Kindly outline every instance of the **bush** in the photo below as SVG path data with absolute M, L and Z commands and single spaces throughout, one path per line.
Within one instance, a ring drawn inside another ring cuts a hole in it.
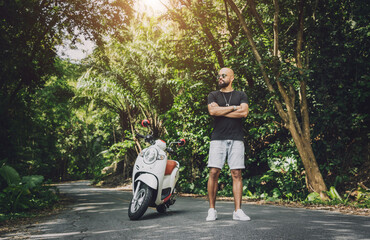
M 43 185 L 44 177 L 40 175 L 25 176 L 21 178 L 16 170 L 10 166 L 5 165 L 0 168 L 0 174 L 2 178 L 0 178 L 1 186 L 6 186 L 0 189 L 0 211 L 4 213 L 13 213 L 33 209 L 39 209 L 44 208 L 53 204 L 58 200 L 58 196 L 55 194 L 56 190 L 51 192 L 51 187 Z

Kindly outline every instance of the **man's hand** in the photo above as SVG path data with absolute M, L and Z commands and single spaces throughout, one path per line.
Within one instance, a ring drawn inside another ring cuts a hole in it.
M 208 110 L 211 116 L 222 116 L 232 118 L 242 118 L 247 116 L 249 111 L 249 109 L 248 104 L 244 103 L 243 102 L 240 106 L 236 106 L 236 110 L 234 112 L 234 106 L 222 107 L 221 107 L 215 102 L 213 102 L 208 105 Z

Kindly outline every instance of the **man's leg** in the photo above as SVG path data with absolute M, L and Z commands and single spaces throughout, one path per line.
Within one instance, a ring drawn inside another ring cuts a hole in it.
M 235 207 L 235 211 L 236 211 L 241 208 L 242 194 L 243 189 L 242 174 L 242 170 L 240 169 L 232 169 L 231 172 L 232 177 L 233 181 L 233 191 Z
M 218 179 L 220 174 L 220 170 L 222 169 L 216 168 L 210 168 L 210 170 L 208 182 L 207 189 L 208 189 L 208 193 L 210 208 L 215 208 L 215 204 L 218 187 Z

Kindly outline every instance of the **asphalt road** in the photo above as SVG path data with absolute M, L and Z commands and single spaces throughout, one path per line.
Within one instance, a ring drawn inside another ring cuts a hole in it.
M 370 239 L 370 217 L 346 215 L 327 211 L 320 211 L 272 206 L 250 205 L 243 205 L 243 210 L 251 217 L 252 221 L 242 222 L 232 220 L 233 202 L 217 202 L 218 220 L 213 222 L 205 222 L 209 203 L 203 199 L 199 199 L 181 196 L 166 214 L 158 214 L 155 209 L 148 209 L 140 221 L 130 221 L 127 214 L 131 193 L 112 189 L 96 188 L 89 186 L 88 181 L 59 184 L 60 191 L 77 200 L 68 209 L 57 215 L 50 217 L 42 222 L 26 226 L 16 233 L 9 233 L 0 239 L 247 239 L 251 240 L 258 239 L 316 239 Z

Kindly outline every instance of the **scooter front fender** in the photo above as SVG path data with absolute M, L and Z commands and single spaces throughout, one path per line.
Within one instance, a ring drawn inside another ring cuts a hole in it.
M 135 184 L 138 181 L 140 181 L 144 183 L 150 187 L 151 188 L 155 190 L 157 190 L 158 186 L 158 182 L 157 178 L 153 175 L 148 173 L 144 173 L 139 176 L 139 177 L 135 179 Z

